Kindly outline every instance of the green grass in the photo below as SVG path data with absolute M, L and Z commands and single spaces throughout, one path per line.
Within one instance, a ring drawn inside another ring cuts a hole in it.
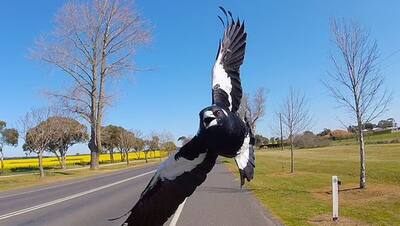
M 255 194 L 267 208 L 270 211 L 288 225 L 329 225 L 331 213 L 331 176 L 336 175 L 341 179 L 342 183 L 340 195 L 340 208 L 341 222 L 351 225 L 359 224 L 364 225 L 400 225 L 400 144 L 388 144 L 384 145 L 367 145 L 366 149 L 367 157 L 367 189 L 363 190 L 358 189 L 359 163 L 358 146 L 333 146 L 324 148 L 295 150 L 295 174 L 289 174 L 290 164 L 289 151 L 265 151 L 256 153 L 256 164 L 255 179 L 248 184 Z M 236 171 L 235 165 L 231 160 L 227 163 L 231 170 Z
M 129 167 L 125 164 L 120 164 L 105 166 L 101 166 L 100 170 L 91 170 L 88 168 L 79 169 L 70 171 L 66 170 L 49 170 L 45 171 L 45 178 L 40 178 L 38 174 L 25 175 L 21 176 L 9 177 L 0 177 L 0 191 L 12 190 L 13 189 L 30 187 L 39 186 L 52 183 L 81 178 L 98 175 L 115 171 L 136 167 L 143 166 L 147 164 L 152 164 L 159 163 L 161 159 L 149 159 L 149 163 L 147 163 L 143 160 L 139 160 L 131 161 Z

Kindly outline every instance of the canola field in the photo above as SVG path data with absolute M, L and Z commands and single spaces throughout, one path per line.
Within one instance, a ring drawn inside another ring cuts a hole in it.
M 38 161 L 37 157 L 32 157 L 28 158 L 14 159 L 4 160 L 4 169 L 8 170 L 29 169 L 34 169 L 38 168 Z M 90 155 L 77 155 L 73 156 L 66 156 L 67 162 L 67 166 L 87 166 L 90 162 Z M 58 168 L 60 165 L 58 159 L 55 157 L 43 157 L 43 168 Z M 149 151 L 147 154 L 148 159 L 155 158 L 165 157 L 169 154 L 165 151 L 161 151 Z M 145 152 L 134 152 L 129 154 L 129 160 L 136 160 L 145 159 Z M 110 158 L 110 154 L 101 154 L 99 158 L 100 164 L 109 163 L 111 162 Z M 121 162 L 121 153 L 114 153 L 114 162 Z

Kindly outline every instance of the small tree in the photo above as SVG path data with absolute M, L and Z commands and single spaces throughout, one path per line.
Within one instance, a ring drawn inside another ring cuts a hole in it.
M 126 161 L 127 165 L 129 165 L 129 152 L 134 148 L 135 140 L 135 136 L 132 132 L 124 130 L 123 132 L 119 134 L 118 138 L 117 147 L 120 151 L 122 156 L 123 154 Z
M 43 154 L 49 147 L 52 138 L 51 133 L 48 132 L 51 131 L 49 124 L 44 122 L 51 116 L 52 112 L 51 108 L 44 108 L 40 109 L 33 109 L 25 115 L 25 117 L 21 119 L 20 124 L 21 124 L 20 128 L 21 134 L 25 134 L 23 138 L 25 142 L 23 145 L 23 150 L 27 153 L 35 153 L 38 158 L 38 162 L 40 173 L 40 178 L 44 177 L 44 171 L 42 162 Z
M 108 151 L 110 155 L 110 159 L 113 164 L 114 160 L 114 149 L 117 148 L 118 143 L 118 139 L 120 135 L 124 130 L 122 127 L 113 125 L 109 125 L 107 126 L 102 128 L 101 136 L 102 136 L 101 140 L 102 144 L 103 147 Z
M 160 148 L 166 151 L 168 151 L 167 152 L 169 156 L 173 151 L 175 151 L 177 147 L 176 146 L 174 142 L 175 139 L 172 133 L 168 131 L 165 131 L 159 134 L 160 144 Z M 161 157 L 161 152 L 160 154 L 160 159 Z
M 241 103 L 238 112 L 242 119 L 243 118 L 247 117 L 248 120 L 253 132 L 257 131 L 256 130 L 256 124 L 265 114 L 265 97 L 266 93 L 265 89 L 261 87 L 256 92 L 253 97 L 254 98 L 249 99 L 249 95 L 245 93 L 242 98 Z
M 161 147 L 162 145 L 162 149 L 168 152 L 168 156 L 169 155 L 174 151 L 178 148 L 177 147 L 173 141 L 168 141 L 164 143 L 162 143 Z
M 294 139 L 296 135 L 305 130 L 310 126 L 311 122 L 311 118 L 309 114 L 307 103 L 305 95 L 291 88 L 289 94 L 284 101 L 281 107 L 282 121 L 283 125 L 285 126 L 290 146 L 291 158 L 291 173 L 295 172 L 294 171 L 294 156 L 293 149 Z
M 62 169 L 66 169 L 66 155 L 69 148 L 76 143 L 80 143 L 84 142 L 88 140 L 87 128 L 72 118 L 56 116 L 57 117 L 51 117 L 46 120 L 47 125 L 49 129 L 48 133 L 51 139 L 48 145 L 48 151 L 49 151 L 56 155 Z
M 5 145 L 15 146 L 18 144 L 18 140 L 19 134 L 17 130 L 12 128 L 6 128 L 6 122 L 0 120 L 0 151 L 1 169 L 3 172 L 4 168 L 4 156 L 3 149 Z
M 332 54 L 331 59 L 334 66 L 334 70 L 328 73 L 328 78 L 324 83 L 330 92 L 331 96 L 342 106 L 351 112 L 357 124 L 356 130 L 359 144 L 360 160 L 360 188 L 366 188 L 366 177 L 365 154 L 364 135 L 362 129 L 364 124 L 375 119 L 387 110 L 391 97 L 388 91 L 384 89 L 383 84 L 384 80 L 378 69 L 379 56 L 377 44 L 375 40 L 371 40 L 368 33 L 360 26 L 354 23 L 339 22 L 335 21 L 332 24 L 332 31 L 337 49 L 337 54 Z
M 148 147 L 149 151 L 153 151 L 153 156 L 155 159 L 155 156 L 156 150 L 160 150 L 160 139 L 158 134 L 154 133 L 152 133 L 151 138 L 148 142 Z M 160 156 L 160 161 L 161 159 L 161 154 Z

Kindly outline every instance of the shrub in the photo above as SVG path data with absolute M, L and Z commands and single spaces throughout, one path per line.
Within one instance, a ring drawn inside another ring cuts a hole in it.
M 322 137 L 317 136 L 311 133 L 304 133 L 303 135 L 297 136 L 296 136 L 294 141 L 294 145 L 299 148 L 311 148 L 324 147 L 329 146 L 330 142 L 329 139 Z

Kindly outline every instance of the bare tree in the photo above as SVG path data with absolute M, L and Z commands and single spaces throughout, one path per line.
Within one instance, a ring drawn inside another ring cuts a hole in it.
M 310 127 L 312 120 L 311 116 L 310 116 L 306 98 L 304 94 L 303 94 L 298 91 L 291 88 L 289 94 L 284 101 L 281 107 L 282 122 L 286 130 L 286 131 L 290 145 L 291 159 L 291 173 L 295 172 L 294 171 L 294 160 L 293 145 L 295 136 Z
M 242 98 L 240 107 L 239 108 L 238 112 L 239 114 L 242 118 L 247 117 L 248 120 L 251 127 L 252 127 L 252 131 L 255 131 L 257 121 L 261 119 L 265 114 L 265 104 L 266 96 L 265 98 L 266 93 L 265 89 L 262 87 L 258 89 L 257 90 L 253 97 L 250 99 L 249 95 L 245 93 Z
M 140 130 L 136 130 L 133 132 L 135 136 L 133 147 L 135 152 L 137 156 L 137 159 L 140 159 L 140 153 L 144 151 L 146 144 L 144 140 L 143 139 L 143 135 L 141 131 Z M 147 161 L 147 153 L 145 153 L 146 163 Z
M 160 148 L 165 151 L 167 151 L 168 155 L 169 155 L 174 151 L 176 150 L 176 146 L 174 142 L 175 139 L 172 133 L 168 131 L 164 131 L 159 134 L 160 142 Z M 161 151 L 160 153 L 160 159 L 161 157 Z
M 134 70 L 133 57 L 138 47 L 148 42 L 150 37 L 149 31 L 144 28 L 144 21 L 133 8 L 131 0 L 92 0 L 88 2 L 71 1 L 65 4 L 57 14 L 55 21 L 56 26 L 53 32 L 46 37 L 38 40 L 34 53 L 34 57 L 59 69 L 72 79 L 74 85 L 69 91 L 62 93 L 50 93 L 51 96 L 57 98 L 68 111 L 78 114 L 90 124 L 90 139 L 88 145 L 91 152 L 91 169 L 97 169 L 99 165 L 99 154 L 101 150 L 101 129 L 104 111 L 109 99 L 106 90 L 107 82 Z
M 368 33 L 359 25 L 352 23 L 334 21 L 332 24 L 332 31 L 334 38 L 334 42 L 338 51 L 330 56 L 334 66 L 334 70 L 328 73 L 327 79 L 323 82 L 329 90 L 331 95 L 336 101 L 353 115 L 357 123 L 357 132 L 359 144 L 360 158 L 360 188 L 366 188 L 365 148 L 364 141 L 364 136 L 362 130 L 362 125 L 375 119 L 387 110 L 389 104 L 391 99 L 391 94 L 383 88 L 384 81 L 383 76 L 379 73 L 378 66 L 379 53 L 376 41 L 371 39 Z
M 161 149 L 160 148 L 161 144 L 159 134 L 156 132 L 152 132 L 148 141 L 148 147 L 149 151 L 153 151 L 153 157 L 154 159 L 156 155 L 156 151 Z M 161 152 L 160 154 L 160 162 L 161 160 Z

